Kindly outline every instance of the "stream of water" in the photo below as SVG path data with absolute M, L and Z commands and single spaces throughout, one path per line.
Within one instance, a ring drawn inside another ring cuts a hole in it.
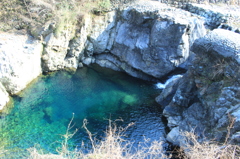
M 23 91 L 17 96 L 13 98 L 13 102 L 0 115 L 0 148 L 4 147 L 7 151 L 2 154 L 0 152 L 0 158 L 25 158 L 29 155 L 27 149 L 34 147 L 40 149 L 44 152 L 56 153 L 56 149 L 60 146 L 63 139 L 62 135 L 65 134 L 68 125 L 74 113 L 74 117 L 73 121 L 74 127 L 69 131 L 73 131 L 78 128 L 80 129 L 69 142 L 70 147 L 74 147 L 83 143 L 89 143 L 88 135 L 82 127 L 83 119 L 87 119 L 88 123 L 87 128 L 98 137 L 102 136 L 108 125 L 108 119 L 114 120 L 123 118 L 123 122 L 117 122 L 117 126 L 125 126 L 134 121 L 134 125 L 127 129 L 126 134 L 127 138 L 132 141 L 135 145 L 147 138 L 154 140 L 158 140 L 165 136 L 165 125 L 162 120 L 161 108 L 154 100 L 161 90 L 154 88 L 154 84 L 131 77 L 123 73 L 117 72 L 102 68 L 98 66 L 93 66 L 92 68 L 86 67 L 79 69 L 74 74 L 66 71 L 60 71 L 52 73 L 48 75 L 43 75 L 30 84 L 28 88 Z

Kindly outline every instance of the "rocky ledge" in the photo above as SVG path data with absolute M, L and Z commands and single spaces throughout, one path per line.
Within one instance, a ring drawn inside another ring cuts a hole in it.
M 239 15 L 240 10 L 239 6 L 235 5 L 223 5 L 211 4 L 207 5 L 201 4 L 188 4 L 181 8 L 192 13 L 198 15 L 204 19 L 206 27 L 211 29 L 222 28 L 228 30 L 230 30 L 237 33 L 240 33 L 240 13 Z
M 205 36 L 195 41 L 191 49 L 196 55 L 195 59 L 192 66 L 182 78 L 168 85 L 163 91 L 160 96 L 155 100 L 165 107 L 163 113 L 168 120 L 168 125 L 171 130 L 167 137 L 169 141 L 177 145 L 184 144 L 182 139 L 181 132 L 186 131 L 191 131 L 196 133 L 201 138 L 207 137 L 214 138 L 218 141 L 224 141 L 227 133 L 229 133 L 228 126 L 233 123 L 229 140 L 232 142 L 239 143 L 240 139 L 240 104 L 240 69 L 239 71 L 240 63 L 240 35 L 230 31 L 220 29 L 216 29 Z

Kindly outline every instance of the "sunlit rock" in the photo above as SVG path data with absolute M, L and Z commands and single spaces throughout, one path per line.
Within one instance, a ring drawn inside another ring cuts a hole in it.
M 21 35 L 5 33 L 1 33 L 0 36 L 1 41 L 0 50 L 0 80 L 6 89 L 8 93 L 13 94 L 17 93 L 26 87 L 26 85 L 32 81 L 35 78 L 42 73 L 41 64 L 42 44 L 37 41 L 26 35 Z

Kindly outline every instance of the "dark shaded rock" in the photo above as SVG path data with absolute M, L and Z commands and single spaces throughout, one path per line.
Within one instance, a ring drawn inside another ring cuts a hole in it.
M 168 84 L 163 90 L 159 96 L 155 98 L 156 102 L 160 104 L 163 107 L 167 106 L 171 101 L 177 89 L 179 82 L 179 80 L 182 78 L 178 78 L 178 79 L 171 81 L 172 82 Z
M 181 139 L 180 131 L 193 131 L 200 137 L 214 138 L 218 141 L 225 141 L 226 134 L 231 133 L 230 142 L 234 142 L 238 141 L 240 129 L 239 123 L 240 119 L 240 73 L 239 69 L 240 65 L 240 59 L 239 55 L 240 51 L 240 35 L 233 32 L 220 29 L 210 32 L 205 36 L 195 41 L 191 49 L 196 55 L 193 65 L 178 83 L 176 91 L 169 105 L 165 107 L 163 114 L 168 120 L 168 125 L 174 132 L 174 138 L 178 138 L 177 131 L 179 134 L 179 138 Z M 229 132 L 228 126 L 232 124 L 233 128 Z M 181 144 L 181 141 L 175 141 L 173 142 Z M 173 132 L 169 131 L 172 136 Z M 175 128 L 179 129 L 178 132 Z

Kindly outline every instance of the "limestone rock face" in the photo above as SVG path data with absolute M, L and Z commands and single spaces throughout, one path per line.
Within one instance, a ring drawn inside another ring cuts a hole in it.
M 68 26 L 67 27 L 67 28 L 60 31 L 59 35 L 55 35 L 57 34 L 52 32 L 42 38 L 43 38 L 45 45 L 43 52 L 42 61 L 43 61 L 42 65 L 44 73 L 45 72 L 54 71 L 62 69 L 66 68 L 64 67 L 75 68 L 75 70 L 78 66 L 78 59 L 69 57 L 69 58 L 66 57 L 69 49 L 69 45 L 71 38 L 73 38 L 75 31 L 72 25 Z
M 17 93 L 26 87 L 26 85 L 39 75 L 42 73 L 41 64 L 42 44 L 41 44 L 34 40 L 30 37 L 26 35 L 19 35 L 15 34 L 1 33 L 0 36 L 0 81 L 5 88 L 9 94 L 15 94 Z
M 176 134 L 175 128 L 179 129 L 179 132 L 184 131 L 195 131 L 200 138 L 205 136 L 214 138 L 219 141 L 224 141 L 227 133 L 227 127 L 234 119 L 235 122 L 231 131 L 231 142 L 238 142 L 240 127 L 239 119 L 240 101 L 240 72 L 239 68 L 240 66 L 239 62 L 240 56 L 239 57 L 240 49 L 240 35 L 230 31 L 220 29 L 216 29 L 205 36 L 195 41 L 191 49 L 196 55 L 193 65 L 188 71 L 180 80 L 177 87 L 175 87 L 175 94 L 168 97 L 172 97 L 172 101 L 166 100 L 161 100 L 161 104 L 165 104 L 163 113 L 168 119 L 168 126 L 174 131 L 169 136 L 171 137 L 174 133 L 174 138 L 178 138 Z M 166 95 L 164 89 L 161 95 Z M 175 141 L 175 143 L 181 144 L 181 141 Z
M 187 60 L 190 54 L 189 48 L 195 39 L 204 35 L 205 35 L 205 29 L 201 20 L 194 17 L 190 17 L 187 12 L 168 7 L 170 11 L 167 11 L 162 5 L 162 8 L 151 6 L 151 3 L 143 4 L 139 2 L 138 5 L 133 6 L 121 11 L 116 12 L 115 14 L 110 13 L 103 18 L 106 22 L 96 28 L 96 25 L 93 30 L 89 35 L 89 41 L 93 46 L 85 51 L 85 56 L 94 58 L 93 62 L 97 63 L 102 66 L 111 68 L 115 70 L 125 71 L 132 76 L 149 80 L 153 80 L 164 76 L 178 67 L 182 67 Z
M 2 110 L 4 106 L 8 103 L 9 99 L 9 95 L 2 84 L 0 82 L 0 110 Z
M 50 34 L 45 39 L 46 45 L 43 57 L 43 66 L 44 71 L 51 71 L 69 67 L 73 67 L 75 68 L 82 65 L 82 63 L 88 65 L 95 62 L 101 66 L 110 68 L 114 70 L 126 72 L 132 76 L 148 80 L 155 80 L 164 76 L 178 67 L 187 67 L 186 62 L 188 61 L 190 54 L 189 48 L 195 39 L 204 36 L 206 31 L 202 22 L 200 19 L 191 16 L 191 14 L 185 11 L 167 6 L 163 4 L 152 2 L 142 3 L 145 1 L 141 1 L 134 5 L 125 9 L 106 13 L 106 14 L 94 17 L 90 16 L 85 17 L 80 27 L 76 32 L 76 36 L 73 40 L 63 32 L 62 36 L 57 38 Z

